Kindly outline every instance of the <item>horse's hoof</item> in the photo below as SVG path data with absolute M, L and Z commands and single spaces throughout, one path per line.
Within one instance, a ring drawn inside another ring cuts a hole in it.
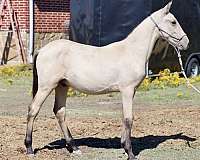
M 126 160 L 137 160 L 139 159 L 134 156 L 131 156 Z
M 27 148 L 27 153 L 26 151 L 27 155 L 34 155 L 33 149 L 31 148 Z
M 35 154 L 28 154 L 26 155 L 30 158 L 34 158 L 35 156 Z
M 129 158 L 126 160 L 137 160 L 139 159 L 135 157 L 133 158 Z
M 80 151 L 79 149 L 74 151 L 73 150 L 73 154 L 78 155 L 82 155 L 81 149 Z

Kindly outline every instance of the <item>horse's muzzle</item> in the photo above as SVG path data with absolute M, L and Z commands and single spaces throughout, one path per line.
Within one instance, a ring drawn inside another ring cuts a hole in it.
M 185 35 L 181 40 L 179 43 L 179 45 L 177 47 L 181 50 L 187 50 L 189 47 L 189 40 L 187 36 Z

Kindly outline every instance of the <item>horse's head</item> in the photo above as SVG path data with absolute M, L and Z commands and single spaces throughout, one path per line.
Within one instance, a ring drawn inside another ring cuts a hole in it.
M 181 50 L 185 50 L 188 48 L 189 40 L 185 32 L 184 32 L 176 18 L 175 19 L 174 15 L 169 12 L 172 4 L 172 2 L 169 2 L 166 6 L 158 11 L 153 13 L 150 18 L 156 26 L 157 30 L 158 31 L 160 36 L 167 41 L 172 45 L 180 49 Z

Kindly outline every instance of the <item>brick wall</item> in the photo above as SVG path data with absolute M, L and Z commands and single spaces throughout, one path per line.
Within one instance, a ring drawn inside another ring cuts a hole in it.
M 70 15 L 70 11 L 69 6 L 70 0 L 36 0 L 35 3 L 35 26 L 36 32 L 62 32 L 66 31 L 65 23 L 69 23 Z
M 70 15 L 70 11 L 69 6 L 70 0 L 35 0 L 35 31 L 44 33 L 51 32 L 65 32 L 67 28 L 64 25 L 69 23 Z M 28 31 L 29 25 L 29 5 L 28 0 L 10 0 L 13 7 L 17 14 L 20 26 L 21 31 Z M 2 30 L 8 30 L 10 25 L 9 21 L 10 22 L 8 14 L 8 10 L 6 10 L 5 15 L 1 29 Z

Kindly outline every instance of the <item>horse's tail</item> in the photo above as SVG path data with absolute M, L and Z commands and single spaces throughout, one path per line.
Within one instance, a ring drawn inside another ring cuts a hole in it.
M 32 93 L 32 97 L 34 98 L 38 90 L 38 76 L 37 71 L 36 64 L 38 53 L 35 53 L 34 57 L 33 58 L 33 78 Z

